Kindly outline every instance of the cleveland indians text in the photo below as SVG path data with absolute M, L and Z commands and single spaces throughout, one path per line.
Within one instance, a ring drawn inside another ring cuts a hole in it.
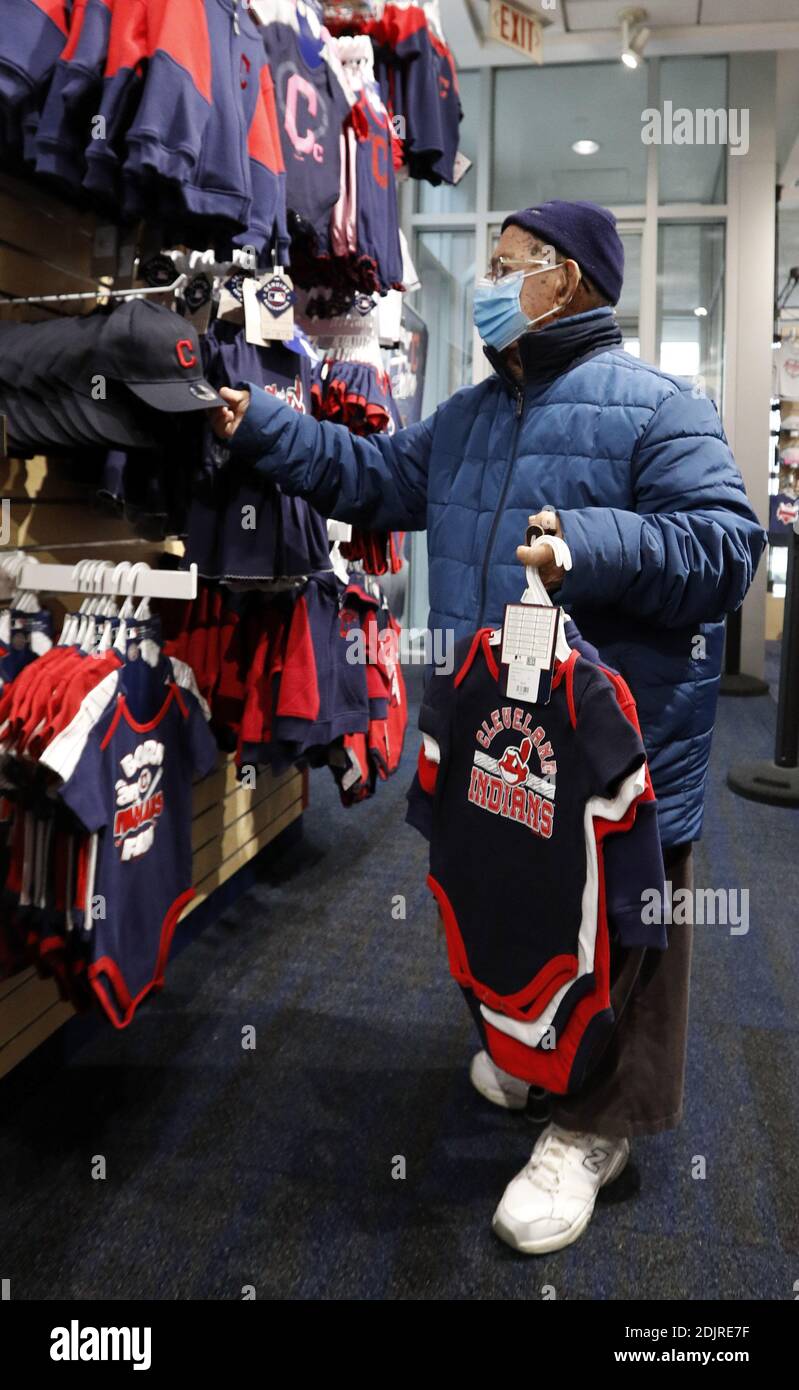
M 507 745 L 495 761 L 484 753 L 475 754 L 475 764 L 471 770 L 467 799 L 484 810 L 527 825 L 533 833 L 545 838 L 551 838 L 554 822 L 554 782 L 539 791 L 534 786 L 542 787 L 542 778 L 556 775 L 557 769 L 552 747 L 541 725 L 533 729 L 531 712 L 508 706 L 493 711 L 476 732 L 476 739 L 483 749 L 489 749 L 498 734 L 512 730 L 522 736 L 518 745 Z M 528 767 L 533 748 L 537 751 L 541 777 L 536 777 Z

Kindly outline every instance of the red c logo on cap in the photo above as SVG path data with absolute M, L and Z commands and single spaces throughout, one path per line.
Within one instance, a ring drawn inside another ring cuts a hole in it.
M 197 358 L 194 350 L 192 341 L 188 339 L 182 339 L 177 341 L 176 346 L 176 354 L 179 364 L 185 369 L 189 369 L 197 364 Z

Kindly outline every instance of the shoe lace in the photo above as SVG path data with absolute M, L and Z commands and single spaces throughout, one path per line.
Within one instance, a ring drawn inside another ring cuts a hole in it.
M 547 1136 L 540 1150 L 534 1150 L 527 1167 L 528 1177 L 538 1185 L 548 1191 L 553 1191 L 558 1187 L 570 1146 L 556 1135 L 552 1134 Z

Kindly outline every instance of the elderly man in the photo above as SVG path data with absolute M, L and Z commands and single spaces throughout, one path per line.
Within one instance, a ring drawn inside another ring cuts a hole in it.
M 656 796 L 666 872 L 674 888 L 692 886 L 692 843 L 700 834 L 706 776 L 720 673 L 724 615 L 742 604 L 766 538 L 749 503 L 713 403 L 682 381 L 624 353 L 614 309 L 623 285 L 623 248 L 611 213 L 595 204 L 553 201 L 510 215 L 475 299 L 475 321 L 494 373 L 480 385 L 459 391 L 424 421 L 392 436 L 357 440 L 343 428 L 296 414 L 263 392 L 223 391 L 229 405 L 216 413 L 215 428 L 252 466 L 327 515 L 384 529 L 427 529 L 431 625 L 461 636 L 484 624 L 500 625 L 506 602 L 518 600 L 523 582 L 518 562 L 539 565 L 542 579 L 607 665 L 622 673 L 636 698 Z M 617 1177 L 628 1159 L 631 1137 L 673 1128 L 681 1119 L 692 928 L 672 926 L 667 951 L 615 943 L 612 954 L 612 1001 L 617 1021 L 611 1041 L 578 1094 L 551 1099 L 550 1118 L 526 1167 L 509 1183 L 493 1219 L 496 1232 L 516 1249 L 533 1254 L 569 1245 L 586 1228 L 600 1187 Z M 472 1062 L 471 1080 L 486 1098 L 508 1108 L 524 1108 L 528 1089 L 479 1052 Z M 566 539 L 574 564 L 568 574 L 554 565 L 550 548 L 519 545 L 531 519 Z

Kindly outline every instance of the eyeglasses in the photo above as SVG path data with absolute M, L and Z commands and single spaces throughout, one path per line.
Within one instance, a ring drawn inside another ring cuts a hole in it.
M 542 267 L 547 269 L 556 268 L 548 258 L 517 258 L 500 255 L 492 258 L 486 273 L 486 278 L 495 283 L 506 275 L 531 268 Z

